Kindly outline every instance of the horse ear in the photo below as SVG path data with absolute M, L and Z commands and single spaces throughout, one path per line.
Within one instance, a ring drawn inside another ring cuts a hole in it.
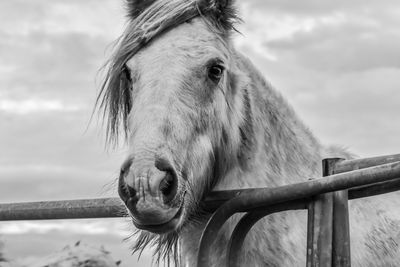
M 234 29 L 234 25 L 233 27 L 234 22 L 238 20 L 237 14 L 235 6 L 235 1 L 233 0 L 206 0 L 207 4 L 208 4 L 208 8 L 214 16 L 216 20 L 224 29 L 229 30 Z
M 126 4 L 129 18 L 134 19 L 138 16 L 148 7 L 153 4 L 156 0 L 126 0 Z

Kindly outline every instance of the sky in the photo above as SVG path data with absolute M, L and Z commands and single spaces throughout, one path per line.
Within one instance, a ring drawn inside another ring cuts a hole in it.
M 1 0 L 0 8 L 0 202 L 11 202 L 102 197 L 116 196 L 115 179 L 125 154 L 125 148 L 109 149 L 105 147 L 103 129 L 97 119 L 90 120 L 101 78 L 99 71 L 111 49 L 112 43 L 122 31 L 126 20 L 122 1 L 108 0 Z M 342 145 L 361 157 L 400 153 L 400 126 L 398 119 L 400 112 L 400 2 L 396 0 L 377 1 L 367 0 L 339 1 L 315 0 L 292 1 L 286 0 L 242 0 L 238 5 L 243 22 L 234 38 L 237 48 L 250 58 L 270 83 L 280 91 L 323 144 Z M 130 256 L 129 243 L 121 241 L 130 233 L 130 225 L 124 219 L 90 220 L 0 223 L 0 238 L 5 242 L 6 252 L 12 259 L 24 256 L 34 259 L 80 240 L 87 243 L 102 244 L 113 253 L 115 259 L 122 259 L 124 266 L 150 266 L 151 252 L 146 250 L 140 262 Z

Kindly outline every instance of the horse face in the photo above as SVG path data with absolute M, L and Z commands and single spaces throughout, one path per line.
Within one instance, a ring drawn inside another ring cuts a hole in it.
M 209 29 L 205 21 L 198 18 L 170 30 L 157 38 L 127 61 L 127 67 L 131 82 L 131 99 L 132 106 L 127 119 L 128 127 L 129 155 L 122 167 L 119 182 L 119 193 L 131 213 L 134 223 L 138 228 L 157 233 L 164 233 L 179 229 L 194 211 L 204 192 L 210 189 L 216 178 L 223 170 L 218 163 L 228 166 L 226 156 L 233 153 L 239 142 L 239 127 L 235 127 L 240 116 L 240 104 L 235 103 L 233 83 L 235 75 L 230 65 L 230 49 L 223 39 Z

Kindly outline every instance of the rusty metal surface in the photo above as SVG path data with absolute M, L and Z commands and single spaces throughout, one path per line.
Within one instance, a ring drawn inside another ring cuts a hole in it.
M 306 198 L 307 197 L 335 191 L 379 182 L 392 180 L 400 177 L 400 162 L 396 162 L 350 172 L 332 175 L 322 179 L 318 179 L 306 182 L 283 186 L 276 188 L 270 188 L 252 189 L 249 191 L 244 190 L 236 197 L 224 203 L 212 216 L 208 222 L 206 227 L 202 235 L 200 244 L 197 267 L 207 266 L 211 265 L 208 261 L 214 239 L 217 235 L 219 230 L 227 220 L 236 212 L 242 212 L 256 208 L 260 208 L 287 201 Z
M 333 212 L 333 197 L 332 193 L 328 193 L 317 196 L 314 203 L 314 219 L 313 238 L 313 247 L 312 262 L 311 266 L 316 267 L 328 267 L 332 266 L 332 234 Z
M 19 220 L 37 220 L 60 219 L 71 219 L 94 218 L 100 218 L 121 217 L 125 215 L 125 209 L 122 202 L 119 198 L 103 198 L 99 199 L 88 199 L 74 200 L 54 201 L 40 202 L 18 203 L 12 203 L 0 204 L 0 221 Z
M 349 200 L 367 197 L 370 197 L 383 194 L 390 193 L 400 190 L 400 178 L 394 180 L 383 182 L 378 183 L 370 185 L 364 186 L 359 187 L 348 190 L 348 196 Z
M 361 198 L 371 196 L 388 193 L 400 190 L 400 175 L 398 179 L 394 178 L 393 181 L 389 181 L 385 180 L 381 181 L 377 180 L 373 184 L 369 183 L 367 185 L 357 186 L 349 186 L 349 199 Z M 250 194 L 259 190 L 261 188 L 252 188 L 248 189 L 219 191 L 211 192 L 206 198 L 203 205 L 205 210 L 209 212 L 215 212 L 221 205 L 227 201 L 244 193 Z M 394 156 L 387 156 L 381 158 L 390 159 L 394 159 Z M 339 167 L 339 171 L 338 174 L 344 170 L 344 167 Z M 361 168 L 359 163 L 360 170 L 368 168 L 369 169 L 374 167 L 365 167 Z M 373 163 L 366 163 L 363 166 L 369 165 Z M 343 161 L 339 164 L 343 164 L 348 161 Z M 399 161 L 394 161 L 392 163 L 396 163 Z M 382 161 L 385 159 L 381 159 Z M 336 168 L 335 171 L 336 174 Z
M 350 238 L 349 221 L 348 198 L 348 193 L 346 189 L 342 191 L 338 191 L 333 193 L 333 241 L 332 254 L 333 266 L 338 267 L 351 267 Z
M 332 258 L 332 265 L 336 267 L 351 267 L 350 239 L 349 218 L 348 199 L 348 190 L 339 191 L 333 192 L 333 223 Z M 354 167 L 354 162 L 349 164 L 348 161 L 341 160 L 337 160 L 332 163 L 330 170 L 332 174 L 341 172 L 338 170 L 341 166 L 343 170 L 347 169 L 342 167 L 347 166 L 347 168 Z M 379 160 L 383 160 L 382 156 L 378 161 L 375 157 L 375 160 L 368 159 L 363 162 L 368 162 L 368 164 L 364 164 L 365 167 L 375 166 L 377 165 L 372 165 L 372 162 L 379 163 Z M 396 157 L 388 156 L 390 157 L 384 157 L 384 163 L 388 163 L 393 162 L 388 158 L 392 159 L 396 159 Z M 357 169 L 359 169 L 361 163 L 357 162 Z
M 311 267 L 323 266 L 328 267 L 332 266 L 332 249 L 333 225 L 334 193 L 328 193 L 315 196 L 312 204 L 309 208 L 308 226 L 307 247 L 307 257 L 306 266 Z M 344 159 L 335 158 L 331 159 L 324 159 L 322 163 L 322 173 L 324 177 L 332 175 L 335 165 Z
M 394 192 L 400 190 L 400 177 L 393 180 L 375 183 L 363 186 L 354 187 L 348 190 L 349 200 L 360 198 L 369 197 Z M 253 188 L 255 189 L 230 190 L 222 191 L 214 191 L 210 193 L 207 197 L 204 202 L 204 209 L 209 212 L 215 212 L 222 204 L 231 199 L 245 192 L 251 193 L 259 189 Z
M 237 224 L 231 236 L 228 246 L 226 260 L 227 258 L 226 267 L 240 267 L 240 263 L 239 259 L 241 256 L 240 252 L 243 246 L 244 241 L 247 234 L 251 229 L 258 221 L 264 217 L 274 213 L 283 211 L 288 210 L 293 210 L 306 209 L 309 203 L 309 200 L 304 200 L 300 201 L 296 201 L 288 202 L 270 206 L 269 207 L 259 211 L 254 211 L 246 213 Z
M 400 161 L 400 154 L 393 154 L 395 155 L 390 155 L 375 157 L 359 159 L 350 160 L 346 160 L 339 163 L 335 166 L 334 174 L 335 173 L 340 173 L 366 168 L 380 165 L 390 163 L 396 162 Z
M 311 267 L 313 263 L 313 259 L 314 255 L 313 251 L 314 235 L 314 202 L 310 201 L 307 207 L 308 218 L 307 219 L 307 233 L 306 252 L 306 265 L 307 267 Z
M 0 204 L 0 220 L 24 220 L 84 218 L 109 217 L 119 217 L 124 216 L 123 212 L 124 208 L 122 202 L 117 198 L 111 198 L 109 199 L 97 199 L 75 200 L 53 201 L 26 203 L 18 203 Z M 334 182 L 336 186 L 326 190 L 333 191 L 340 186 L 341 189 L 349 187 L 357 187 L 349 190 L 349 199 L 352 199 L 390 192 L 400 189 L 400 179 L 389 181 L 382 181 L 369 175 L 368 179 L 359 180 L 354 183 L 354 177 L 352 178 L 353 182 L 350 184 L 346 184 L 346 173 L 344 179 L 339 186 L 338 181 Z M 227 201 L 241 195 L 252 194 L 262 194 L 269 193 L 276 190 L 273 188 L 259 188 L 255 189 L 250 189 L 236 190 L 212 192 L 208 198 L 203 202 L 208 206 L 208 211 L 213 211 Z M 331 183 L 324 178 L 322 182 L 326 185 L 318 184 L 306 184 L 309 182 L 301 183 L 303 187 L 330 187 Z M 391 172 L 391 168 L 398 169 L 396 163 L 377 167 L 381 173 L 383 167 L 385 172 Z M 277 189 L 279 192 L 273 195 L 280 194 L 286 191 L 288 186 L 283 187 L 285 188 Z M 351 176 L 362 176 L 364 173 L 356 173 Z M 370 173 L 369 169 L 365 172 Z M 374 181 L 377 183 L 371 185 Z M 297 184 L 292 186 L 296 188 Z M 389 179 L 393 178 L 392 174 Z M 365 183 L 369 185 L 362 185 Z
M 0 203 L 0 221 L 13 220 L 37 220 L 91 218 L 122 217 L 126 216 L 124 212 L 124 204 L 117 198 L 105 199 L 68 200 L 60 201 L 49 201 L 21 203 Z M 382 182 L 370 185 L 356 187 L 349 190 L 349 200 L 360 198 L 373 196 L 392 192 L 400 190 L 400 178 L 394 180 Z M 205 205 L 210 205 L 205 209 L 209 212 L 214 212 L 220 206 L 227 201 L 245 192 L 257 191 L 259 189 L 243 189 L 243 191 L 239 190 L 219 191 L 212 192 L 211 196 L 205 200 Z
M 308 208 L 309 216 L 308 233 L 313 232 L 312 238 L 307 241 L 307 247 L 314 245 L 316 238 L 333 245 L 333 266 L 351 266 L 346 264 L 350 262 L 350 253 L 347 243 L 343 243 L 348 237 L 348 224 L 342 232 L 338 231 L 343 224 L 342 218 L 348 221 L 347 200 L 392 192 L 400 189 L 400 154 L 395 155 L 348 161 L 343 161 L 335 164 L 334 170 L 336 174 L 320 179 L 273 188 L 260 188 L 236 190 L 213 192 L 204 200 L 203 204 L 209 212 L 214 212 L 206 227 L 201 238 L 198 261 L 198 267 L 208 266 L 208 254 L 212 244 L 219 230 L 230 216 L 237 212 L 248 212 L 236 228 L 229 244 L 230 248 L 227 258 L 234 262 L 239 253 L 232 253 L 241 249 L 246 234 L 257 221 L 272 212 L 295 208 Z M 19 203 L 0 204 L 0 221 L 12 220 L 73 219 L 119 217 L 126 216 L 125 208 L 119 198 L 104 198 L 102 199 L 92 199 Z M 330 213 L 323 215 L 315 205 L 308 204 L 311 196 L 328 196 L 328 200 L 320 202 L 321 209 L 332 208 L 335 220 Z M 329 241 L 329 233 L 324 235 L 314 229 L 321 231 L 321 225 L 325 227 L 328 221 L 333 222 L 333 240 Z M 307 249 L 307 263 L 313 257 L 313 253 Z M 291 203 L 302 203 L 297 206 L 290 207 Z M 339 191 L 348 189 L 348 197 L 345 191 Z M 361 170 L 350 171 L 352 168 Z M 342 248 L 340 244 L 346 244 Z M 314 219 L 319 216 L 318 221 Z M 338 257 L 338 262 L 334 257 Z M 384 163 L 383 165 L 375 166 Z

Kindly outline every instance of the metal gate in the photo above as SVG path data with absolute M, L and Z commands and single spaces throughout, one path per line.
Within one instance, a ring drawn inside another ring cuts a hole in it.
M 304 182 L 272 188 L 260 188 L 212 192 L 204 201 L 208 211 L 213 213 L 201 237 L 198 258 L 198 267 L 205 267 L 210 265 L 208 256 L 218 232 L 227 220 L 235 213 L 245 212 L 232 233 L 227 249 L 226 266 L 239 266 L 240 251 L 246 236 L 254 224 L 262 218 L 273 213 L 289 210 L 308 210 L 307 237 L 307 267 L 327 266 L 351 266 L 348 201 L 354 199 L 372 196 L 400 190 L 400 154 L 387 156 L 352 160 L 345 160 L 337 158 L 322 160 L 323 178 L 315 179 Z M 66 219 L 89 218 L 122 217 L 125 213 L 123 203 L 117 198 L 74 200 L 39 202 L 0 204 L 0 221 L 21 220 Z

